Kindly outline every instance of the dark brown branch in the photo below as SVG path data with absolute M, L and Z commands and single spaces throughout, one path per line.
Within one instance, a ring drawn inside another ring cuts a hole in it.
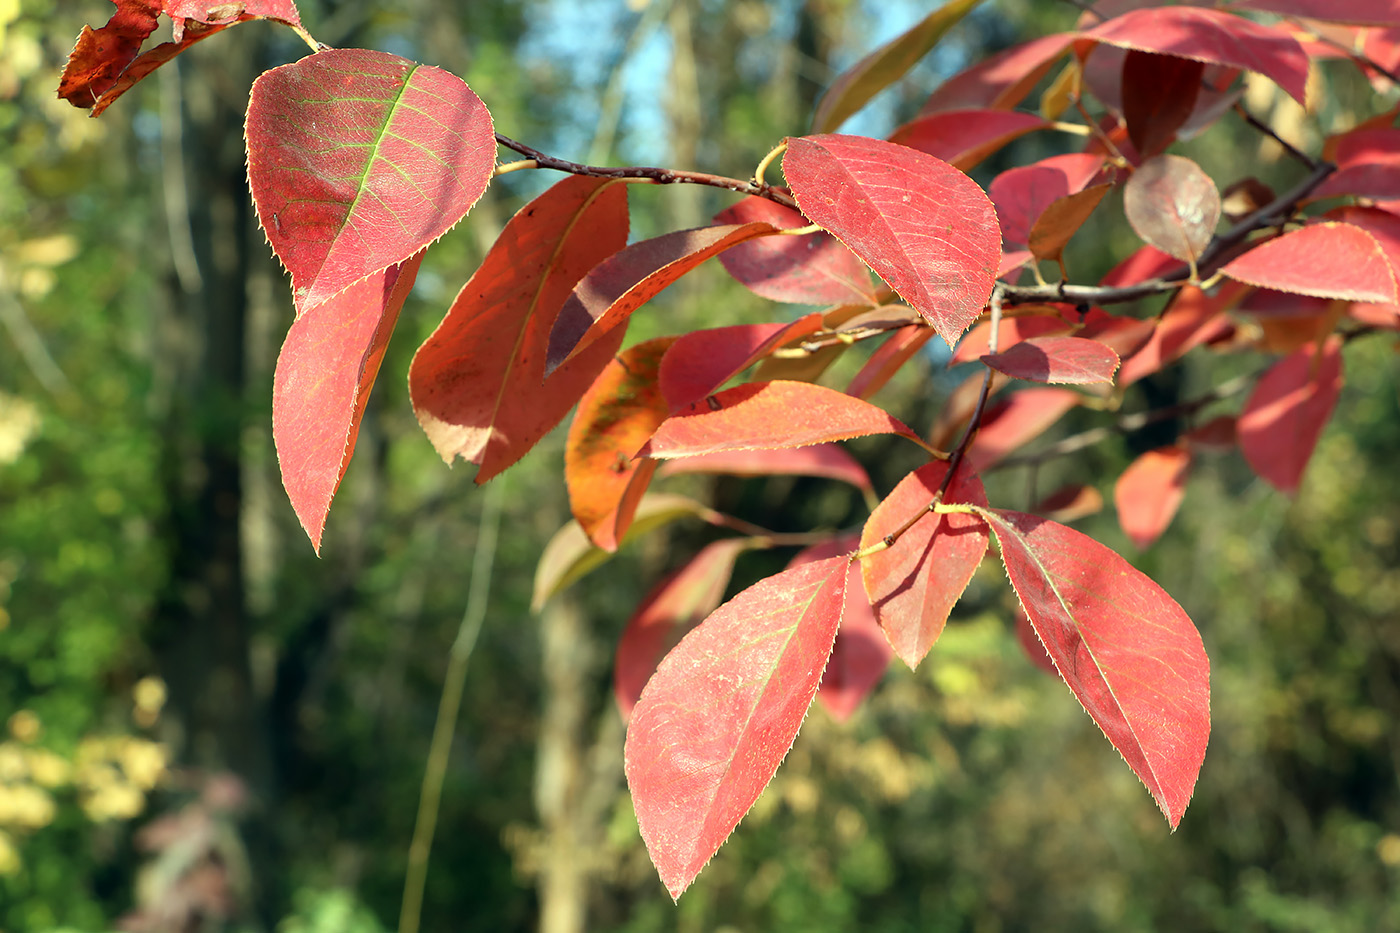
M 537 167 L 594 177 L 643 180 L 656 184 L 694 184 L 715 187 L 764 198 L 797 210 L 796 202 L 786 189 L 768 184 L 705 173 L 646 166 L 612 167 L 592 166 L 553 157 L 497 132 L 495 138 L 498 143 L 533 160 Z
M 1183 264 L 1158 278 L 1128 286 L 1085 286 L 1062 283 L 1028 286 L 1009 285 L 1002 288 L 1002 301 L 1008 305 L 1053 302 L 1065 302 L 1080 306 L 1116 304 L 1137 300 L 1152 295 L 1173 291 L 1189 283 L 1190 269 Z M 1232 251 L 1256 231 L 1283 224 L 1292 214 L 1302 200 L 1337 169 L 1330 162 L 1314 162 L 1314 167 L 1308 176 L 1296 186 L 1245 217 L 1224 233 L 1214 238 L 1197 262 L 1201 277 L 1208 278 L 1229 257 Z
M 1122 416 L 1112 424 L 1097 427 L 1064 438 L 1035 453 L 1005 458 L 983 471 L 984 473 L 1016 466 L 1037 466 L 1047 461 L 1070 454 L 1094 445 L 1116 434 L 1130 433 L 1152 424 L 1191 414 L 1213 403 L 1235 395 L 1252 385 L 1265 370 L 1261 370 L 1236 377 L 1195 398 L 1166 407 Z
M 1246 110 L 1240 103 L 1236 102 L 1233 108 L 1249 125 L 1277 143 L 1294 159 L 1310 170 L 1315 170 L 1318 166 L 1318 161 L 1285 140 L 1271 127 Z

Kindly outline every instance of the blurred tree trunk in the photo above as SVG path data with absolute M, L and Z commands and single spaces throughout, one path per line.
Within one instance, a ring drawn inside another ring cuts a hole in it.
M 240 516 L 244 489 L 240 442 L 245 422 L 245 331 L 252 250 L 262 245 L 247 193 L 241 127 L 260 39 L 237 30 L 225 35 L 217 53 L 184 55 L 179 64 L 184 81 L 163 80 L 166 95 L 177 95 L 162 116 L 165 164 L 161 176 L 175 273 L 156 332 L 156 416 L 165 426 L 160 468 L 168 507 L 164 537 L 170 550 L 169 577 L 157 604 L 149 638 L 168 689 L 181 746 L 175 750 L 178 761 L 203 769 L 233 772 L 264 805 L 271 785 L 267 739 L 252 686 Z M 259 845 L 253 845 L 251 864 L 266 868 Z

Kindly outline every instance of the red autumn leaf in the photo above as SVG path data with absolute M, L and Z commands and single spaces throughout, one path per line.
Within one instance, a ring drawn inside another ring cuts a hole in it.
M 1160 155 L 1146 161 L 1136 169 L 1124 188 L 1124 211 L 1134 230 L 1144 241 L 1183 262 L 1197 260 L 1212 239 L 1221 213 L 1220 197 L 1214 183 L 1195 162 L 1180 156 Z
M 1124 48 L 1183 57 L 1257 72 L 1274 81 L 1299 103 L 1304 105 L 1308 63 L 1306 54 L 1296 40 L 1285 30 L 1257 23 L 1222 11 L 1185 6 L 1171 6 L 1130 11 L 1080 33 L 1083 37 Z
M 1129 137 L 1141 155 L 1150 157 L 1158 154 L 1175 140 L 1177 132 L 1192 114 L 1198 97 L 1205 68 L 1204 62 L 1175 56 L 1154 54 L 1133 49 L 1127 52 L 1122 70 L 1122 95 L 1123 111 Z
M 813 120 L 813 133 L 833 132 L 849 117 L 858 111 L 877 93 L 897 81 L 927 53 L 933 48 L 946 32 L 982 0 L 951 0 L 928 14 L 908 30 L 871 52 L 836 77 L 818 103 Z
M 1003 317 L 998 328 L 998 347 L 1003 351 L 1028 338 L 1067 333 L 1071 325 L 1057 314 L 1024 314 L 1013 317 Z M 977 360 L 990 351 L 991 323 L 987 321 L 979 324 L 966 334 L 960 342 L 948 363 L 949 367 Z M 1044 305 L 1049 311 L 1054 308 Z
M 1009 377 L 995 371 L 978 366 L 978 371 L 970 374 L 947 395 L 929 432 L 930 445 L 939 450 L 951 450 L 965 429 L 981 395 L 983 379 L 990 375 L 989 398 L 995 397 L 1010 381 Z
M 1076 335 L 1103 343 L 1119 355 L 1120 359 L 1133 355 L 1149 342 L 1154 332 L 1154 321 L 1123 317 L 1113 316 L 1098 308 L 1092 308 L 1084 316 Z
M 1236 446 L 1236 417 L 1227 415 L 1217 417 L 1184 434 L 1182 438 L 1191 449 L 1218 452 L 1230 450 Z
M 1272 12 L 1283 15 L 1351 25 L 1400 26 L 1400 8 L 1394 0 L 1310 0 L 1232 0 L 1231 9 L 1241 11 L 1247 10 Z
M 608 362 L 581 399 L 569 430 L 565 451 L 565 476 L 572 514 L 593 543 L 607 551 L 616 551 L 631 522 L 637 505 L 656 468 L 656 461 L 632 459 L 669 413 L 655 381 L 662 357 L 676 338 L 661 337 L 635 345 Z
M 1035 387 L 1020 390 L 988 409 L 980 429 L 968 451 L 967 459 L 980 472 L 1041 434 L 1072 408 L 1080 403 L 1082 396 L 1073 390 Z
M 918 440 L 915 433 L 881 408 L 838 391 L 808 383 L 781 381 L 742 384 L 695 403 L 663 422 L 640 454 L 656 458 L 687 457 L 724 451 L 799 447 L 873 434 L 892 433 Z
M 873 547 L 923 510 L 917 522 L 891 546 L 861 559 L 865 593 L 880 625 L 896 654 L 912 669 L 922 661 L 943 630 L 952 609 L 962 595 L 990 544 L 985 523 L 968 514 L 938 514 L 925 511 L 949 471 L 946 463 L 934 461 L 907 475 L 870 515 L 861 534 L 861 549 Z M 981 481 L 965 467 L 945 494 L 943 502 L 987 505 Z
M 1028 514 L 999 510 L 981 510 L 998 541 L 1004 563 L 1018 599 L 1065 682 L 1152 795 L 1175 830 L 1192 795 L 1209 737 L 1209 664 L 1199 634 L 1183 610 L 1160 587 L 1109 548 L 1070 528 Z
M 570 520 L 553 535 L 543 550 L 535 572 L 531 608 L 537 611 L 552 597 L 607 561 L 612 555 L 592 543 L 575 520 Z M 688 497 L 671 494 L 648 492 L 642 498 L 636 509 L 633 521 L 624 538 L 624 544 L 682 518 L 694 517 L 714 524 L 722 523 L 721 517 L 711 509 Z
M 641 834 L 652 860 L 673 899 L 679 897 L 750 809 L 787 753 L 810 706 L 831 652 L 843 609 L 849 562 L 843 556 L 796 566 L 744 590 L 709 617 L 665 657 L 640 697 L 629 724 L 625 752 L 625 769 Z
M 997 278 L 1013 284 L 1016 280 L 1010 274 L 1016 272 L 1022 268 L 1034 258 L 1030 250 L 1011 250 L 1003 252 L 997 271 Z
M 1237 438 L 1244 457 L 1257 474 L 1279 490 L 1292 495 L 1297 491 L 1304 471 L 1336 403 L 1343 383 L 1341 339 L 1333 335 L 1323 343 L 1320 352 L 1315 344 L 1305 345 L 1273 365 L 1259 380 L 1238 419 Z
M 1400 198 L 1400 161 L 1388 160 L 1351 165 L 1336 171 L 1315 188 L 1306 200 L 1314 201 L 1337 197 L 1358 197 L 1380 202 L 1385 202 Z
M 704 261 L 733 246 L 756 237 L 774 235 L 777 229 L 770 223 L 760 221 L 739 224 L 712 226 L 678 231 L 632 244 L 596 266 L 577 284 L 558 315 L 549 339 L 545 371 L 547 375 L 626 322 L 634 311 Z
M 1095 487 L 1081 484 L 1069 484 L 1058 489 L 1038 502 L 1031 511 L 1045 518 L 1062 523 L 1066 523 L 1101 512 L 1103 506 L 1103 497 Z
M 803 348 L 807 340 L 805 336 L 786 341 L 760 361 L 749 381 L 765 381 L 782 380 L 808 382 L 816 382 L 824 373 L 845 351 L 849 345 L 840 341 L 813 348 Z M 854 318 L 864 313 L 880 310 L 883 317 L 891 312 L 887 309 L 872 309 L 869 304 L 839 306 L 819 313 L 822 319 L 822 330 L 833 332 Z M 911 315 L 918 316 L 907 309 Z
M 788 324 L 776 323 L 731 326 L 694 331 L 680 336 L 662 361 L 658 376 L 659 385 L 670 411 L 674 412 L 708 395 L 780 346 L 820 330 L 824 326 L 822 314 L 812 313 Z
M 1005 244 L 1027 244 L 1033 226 L 1049 206 L 1058 199 L 1082 190 L 1100 173 L 1106 161 L 1101 154 L 1073 153 L 1053 157 L 1002 172 L 989 184 L 988 195 L 994 204 Z
M 562 180 L 521 209 L 507 224 L 476 272 L 460 291 L 440 325 L 418 350 L 410 369 L 409 388 L 417 418 L 439 455 L 449 463 L 458 455 L 480 467 L 475 481 L 482 484 L 516 462 L 561 420 L 615 353 L 624 335 L 621 330 L 544 380 L 544 355 L 551 326 L 570 290 L 589 268 L 626 244 L 628 219 L 625 186 L 603 179 L 574 176 Z
M 1359 227 L 1371 235 L 1379 244 L 1391 267 L 1393 273 L 1400 279 L 1400 216 L 1378 208 L 1349 205 L 1329 210 L 1324 216 L 1326 220 L 1333 220 Z
M 849 595 L 830 657 L 816 698 L 837 721 L 845 722 L 883 677 L 893 653 L 868 602 L 861 596 L 860 563 L 851 561 L 847 573 L 846 589 Z M 859 534 L 852 532 L 805 549 L 794 557 L 789 567 L 852 553 L 860 547 Z
M 804 213 L 840 238 L 952 344 L 977 317 L 990 294 L 1000 256 L 1000 234 L 991 202 L 970 178 L 936 158 L 893 143 L 860 137 L 826 135 L 791 139 L 784 157 L 784 173 Z
M 1236 302 L 1243 287 L 1229 282 L 1216 295 L 1208 295 L 1196 286 L 1182 286 L 1159 319 L 1148 342 L 1125 359 L 1116 379 L 1119 386 L 1126 386 L 1159 370 L 1183 356 L 1196 346 L 1207 343 L 1226 332 L 1231 325 L 1225 310 Z
M 1037 115 L 1018 111 L 996 110 L 938 111 L 922 116 L 899 127 L 890 137 L 890 141 L 932 155 L 963 171 L 969 170 L 995 152 L 1021 136 L 1048 127 L 1049 123 Z
M 1148 245 L 1138 249 L 1106 274 L 1100 284 L 1111 287 L 1118 287 L 1136 284 L 1160 277 L 1178 267 L 1180 262 L 1155 247 Z
M 751 239 L 720 253 L 720 262 L 732 277 L 762 297 L 781 302 L 820 305 L 830 305 L 857 302 L 875 303 L 868 269 L 853 253 L 828 233 L 818 232 L 799 236 L 779 236 Z M 739 224 L 761 221 L 780 229 L 807 227 L 809 221 L 796 211 L 767 199 L 751 196 L 720 212 L 714 219 L 718 224 Z
M 1324 156 L 1342 169 L 1359 165 L 1400 161 L 1400 130 L 1390 125 L 1396 114 L 1392 111 L 1384 114 L 1385 122 L 1379 126 L 1364 124 L 1351 130 L 1329 138 L 1324 145 Z
M 853 377 L 846 390 L 849 395 L 864 399 L 868 399 L 882 388 L 935 334 L 932 328 L 922 324 L 905 326 L 893 332 L 875 351 L 859 372 Z
M 1102 183 L 1052 201 L 1036 221 L 1029 233 L 1028 246 L 1037 259 L 1060 262 L 1063 270 L 1062 254 L 1065 247 L 1112 187 L 1111 183 Z
M 1059 676 L 1054 661 L 1046 650 L 1030 621 L 1022 610 L 1018 606 L 1013 615 L 1013 622 L 1017 638 L 1027 657 L 1035 667 L 1053 676 Z
M 1354 196 L 1382 200 L 1400 197 L 1400 130 L 1385 126 L 1363 126 L 1330 138 L 1324 146 L 1324 157 L 1334 162 L 1338 168 L 1313 190 L 1308 199 L 1315 200 L 1341 196 Z
M 1220 271 L 1231 278 L 1257 286 L 1309 296 L 1376 303 L 1396 303 L 1396 278 L 1379 243 L 1366 231 L 1346 223 L 1326 222 L 1307 226 L 1262 243 L 1222 267 Z
M 754 547 L 752 539 L 728 538 L 710 543 L 678 569 L 666 577 L 649 592 L 628 622 L 616 647 L 613 678 L 614 697 L 624 721 L 629 718 L 646 684 L 661 660 L 682 638 L 720 605 L 737 557 L 745 550 Z
M 1039 382 L 1066 384 L 1082 384 L 1111 382 L 1119 364 L 1118 354 L 1099 341 L 1077 337 L 1062 336 L 1031 338 L 1017 343 L 1002 352 L 981 356 L 981 362 L 1015 378 Z
M 684 473 L 718 473 L 742 476 L 795 475 L 818 477 L 842 481 L 868 492 L 874 488 L 867 474 L 857 460 L 837 444 L 818 444 L 807 447 L 771 450 L 734 450 L 669 460 L 661 468 L 661 476 L 667 476 Z
M 1073 34 L 1063 33 L 1040 37 L 991 55 L 950 78 L 937 88 L 921 109 L 920 114 L 925 115 L 940 111 L 974 108 L 1009 109 L 1019 104 L 1048 72 L 1054 63 L 1072 44 Z
M 249 183 L 265 235 L 292 278 L 294 302 L 299 313 L 317 305 L 359 280 L 426 247 L 458 223 L 484 191 L 494 169 L 496 144 L 490 113 L 467 85 L 450 73 L 381 52 L 355 49 L 322 51 L 264 73 L 253 83 L 246 121 Z
M 1191 465 L 1192 454 L 1184 447 L 1173 445 L 1146 452 L 1137 458 L 1120 476 L 1115 484 L 1114 499 L 1121 527 L 1138 549 L 1146 549 L 1158 539 L 1172 521 L 1184 497 L 1186 478 Z
M 96 30 L 84 26 L 66 64 L 60 80 L 58 96 L 81 108 L 91 108 L 90 116 L 98 116 L 132 86 L 191 45 L 234 24 L 255 19 L 273 19 L 291 27 L 305 39 L 311 39 L 301 27 L 296 7 L 291 0 L 252 0 L 224 5 L 174 0 L 112 0 L 119 7 L 106 25 Z M 138 55 L 143 43 L 157 27 L 160 13 L 170 16 L 173 22 L 173 39 Z
M 401 307 L 410 292 L 423 256 L 422 250 L 406 262 L 375 273 L 294 320 L 275 365 L 273 405 L 273 432 L 283 483 L 294 510 L 318 554 L 329 506 L 351 459 L 368 398 Z

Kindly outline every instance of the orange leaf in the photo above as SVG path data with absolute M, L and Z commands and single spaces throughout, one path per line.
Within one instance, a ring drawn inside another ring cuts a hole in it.
M 516 212 L 480 266 L 458 294 L 444 320 L 416 353 L 410 370 L 409 385 L 416 416 L 440 456 L 450 463 L 456 455 L 481 466 L 476 481 L 481 484 L 512 465 L 562 419 L 599 372 L 608 364 L 625 334 L 622 330 L 544 380 L 544 355 L 551 327 L 570 290 L 589 269 L 625 244 L 627 233 L 626 187 L 610 180 L 571 175 Z
M 919 440 L 910 429 L 882 409 L 841 392 L 808 383 L 776 381 L 740 385 L 695 403 L 663 422 L 640 454 L 658 458 L 685 457 L 724 451 L 799 447 L 872 434 L 891 433 Z
M 1186 479 L 1192 460 L 1190 451 L 1184 447 L 1174 445 L 1146 452 L 1140 456 L 1124 471 L 1115 484 L 1114 498 L 1121 527 L 1139 549 L 1146 549 L 1160 537 L 1174 517 L 1184 497 Z
M 664 337 L 637 344 L 610 361 L 583 396 L 569 430 L 565 453 L 565 476 L 573 515 L 593 543 L 607 551 L 615 551 L 630 525 L 635 509 L 656 468 L 656 461 L 632 459 L 669 413 L 655 380 L 661 359 L 676 338 Z

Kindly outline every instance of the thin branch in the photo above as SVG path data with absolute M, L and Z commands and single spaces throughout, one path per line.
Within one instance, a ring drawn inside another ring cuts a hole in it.
M 860 559 L 891 547 L 929 512 L 936 512 L 979 428 L 991 390 L 993 370 L 987 366 L 984 378 L 976 404 L 962 437 L 948 460 L 948 468 L 940 486 L 928 504 L 879 541 L 857 552 L 853 559 Z M 997 282 L 989 299 L 990 327 L 989 352 L 995 354 L 998 349 L 998 334 L 1002 309 L 1003 283 Z
M 182 99 L 181 75 L 178 60 L 159 70 L 160 110 L 160 153 L 163 202 L 172 261 L 180 287 L 185 294 L 197 294 L 203 287 L 201 272 L 193 245 L 183 150 Z
M 1192 399 L 1157 409 L 1124 415 L 1112 424 L 1100 426 L 1062 439 L 1035 453 L 1005 458 L 988 468 L 984 473 L 1015 466 L 1039 465 L 1045 462 L 1092 446 L 1116 434 L 1127 434 L 1152 424 L 1191 414 L 1213 403 L 1238 394 L 1253 384 L 1267 368 L 1235 377 Z
M 1123 303 L 1175 290 L 1191 282 L 1189 264 L 1183 264 L 1159 277 L 1127 286 L 1085 286 L 1060 283 L 1033 286 L 1001 285 L 1003 303 L 1011 305 L 1051 302 L 1065 302 L 1082 307 Z M 1256 231 L 1281 224 L 1288 219 L 1301 201 L 1337 169 L 1330 162 L 1317 162 L 1308 176 L 1292 189 L 1243 218 L 1226 232 L 1215 237 L 1197 261 L 1200 276 L 1207 277 L 1214 274 L 1230 252 Z
M 499 144 L 515 151 L 534 161 L 539 168 L 551 169 L 574 174 L 605 178 L 634 179 L 656 184 L 694 184 L 725 189 L 748 195 L 761 197 L 797 210 L 797 203 L 785 189 L 773 185 L 712 174 L 656 167 L 637 166 L 619 167 L 589 166 L 551 156 L 497 132 L 496 139 Z
M 1280 145 L 1288 155 L 1310 170 L 1315 170 L 1318 166 L 1318 161 L 1282 138 L 1274 129 L 1253 115 L 1241 103 L 1235 102 L 1233 109 L 1239 115 L 1252 127 Z
M 589 161 L 605 159 L 613 146 L 624 96 L 624 79 L 626 65 L 635 57 L 645 41 L 649 39 L 669 10 L 670 4 L 662 1 L 648 4 L 626 41 L 620 57 L 613 67 L 601 99 L 599 116 L 594 135 L 588 151 Z
M 34 376 L 50 395 L 57 395 L 71 387 L 71 383 L 49 352 L 42 336 L 31 322 L 22 305 L 5 290 L 0 289 L 0 322 L 8 332 L 17 349 Z
M 450 652 L 423 780 L 416 823 L 409 851 L 398 933 L 418 933 L 427 869 L 456 723 L 459 714 L 467 668 L 486 614 L 502 509 L 505 498 L 503 478 L 498 478 L 487 490 L 483 503 L 479 534 L 468 589 L 467 604 Z

